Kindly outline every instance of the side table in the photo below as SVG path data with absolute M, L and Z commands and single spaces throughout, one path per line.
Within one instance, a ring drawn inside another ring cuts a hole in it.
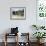
M 16 35 L 16 33 L 14 34 L 6 33 L 5 36 L 5 46 L 7 46 L 7 42 L 8 44 L 7 39 L 8 37 L 7 36 L 11 37 L 9 36 L 16 36 L 17 39 L 14 40 L 17 40 L 17 41 L 15 46 L 18 46 L 18 32 Z

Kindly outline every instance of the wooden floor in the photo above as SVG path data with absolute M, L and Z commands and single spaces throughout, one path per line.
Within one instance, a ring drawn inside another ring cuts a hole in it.
M 11 42 L 10 44 L 9 42 L 7 46 L 15 46 L 15 42 L 13 43 Z M 37 46 L 37 43 L 32 43 L 34 42 L 30 43 L 30 46 Z M 4 46 L 4 45 L 3 41 L 2 44 L 0 41 L 0 46 Z M 46 46 L 46 44 L 45 42 L 44 45 L 41 46 Z M 25 46 L 25 45 L 24 44 L 24 46 Z

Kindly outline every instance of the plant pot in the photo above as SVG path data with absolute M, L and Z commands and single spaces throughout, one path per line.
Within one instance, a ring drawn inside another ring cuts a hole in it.
M 39 39 L 36 41 L 40 44 L 44 42 L 44 39 Z
M 40 43 L 40 39 L 37 39 L 37 43 Z

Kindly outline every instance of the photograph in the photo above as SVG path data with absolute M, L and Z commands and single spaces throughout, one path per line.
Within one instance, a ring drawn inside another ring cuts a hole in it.
M 14 20 L 19 19 L 17 20 L 22 19 L 26 19 L 26 8 L 24 7 L 11 7 L 10 10 L 10 19 L 16 19 Z

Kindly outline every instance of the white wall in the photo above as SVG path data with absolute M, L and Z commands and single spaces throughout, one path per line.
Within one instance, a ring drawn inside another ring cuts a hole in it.
M 4 30 L 12 27 L 17 27 L 15 26 L 19 27 L 19 31 L 22 32 L 26 32 L 24 33 L 29 32 L 30 34 L 31 35 L 32 35 L 32 31 L 31 26 L 32 24 L 36 24 L 36 0 L 0 0 L 0 34 L 1 34 L 6 31 Z M 26 7 L 26 20 L 10 20 L 10 8 L 13 7 Z

